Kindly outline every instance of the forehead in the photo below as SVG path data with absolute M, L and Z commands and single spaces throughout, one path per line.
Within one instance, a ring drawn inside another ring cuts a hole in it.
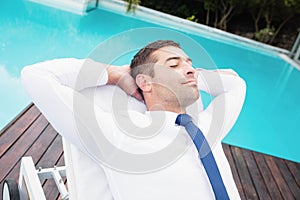
M 164 47 L 159 49 L 154 52 L 153 51 L 153 55 L 159 60 L 157 61 L 163 61 L 170 57 L 175 57 L 173 56 L 179 57 L 186 58 L 188 57 L 183 50 L 177 47 L 171 46 L 166 46 L 168 47 Z

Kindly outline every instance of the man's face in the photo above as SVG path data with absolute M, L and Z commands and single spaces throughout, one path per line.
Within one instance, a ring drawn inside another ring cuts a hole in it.
M 199 97 L 199 93 L 197 83 L 197 79 L 198 75 L 197 71 L 193 68 L 192 64 L 192 60 L 186 55 L 182 49 L 171 46 L 167 46 L 169 47 L 164 47 L 154 52 L 153 54 L 158 60 L 155 64 L 154 68 L 153 87 L 158 96 L 162 98 L 162 100 L 167 101 L 177 101 L 181 107 L 185 107 L 195 102 Z

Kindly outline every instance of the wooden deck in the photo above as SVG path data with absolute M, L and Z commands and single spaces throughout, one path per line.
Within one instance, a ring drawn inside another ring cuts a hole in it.
M 0 135 L 0 174 L 1 188 L 4 179 L 8 177 L 18 179 L 19 170 L 21 157 L 28 156 L 32 157 L 36 167 L 52 167 L 55 165 L 59 166 L 64 165 L 63 152 L 62 147 L 61 138 L 44 117 L 34 105 L 29 105 L 19 116 L 3 129 Z M 235 180 L 242 199 L 261 199 L 265 200 L 270 199 L 300 199 L 300 163 L 293 162 L 255 152 L 224 144 L 223 147 L 231 166 L 233 174 Z M 47 199 L 59 199 L 59 193 L 51 180 L 43 182 L 43 188 L 46 195 Z

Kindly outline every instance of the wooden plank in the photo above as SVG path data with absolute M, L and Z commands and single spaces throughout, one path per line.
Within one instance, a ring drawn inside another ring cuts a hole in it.
M 237 147 L 232 147 L 232 152 L 237 168 L 238 173 L 241 180 L 241 182 L 244 188 L 245 195 L 247 200 L 252 199 L 258 199 L 257 193 L 256 192 L 255 187 L 253 183 L 249 172 L 245 161 L 242 153 L 241 149 Z
M 42 132 L 40 137 L 39 138 L 26 153 L 25 156 L 31 156 L 35 165 L 39 162 L 44 155 L 45 153 L 52 144 L 55 139 L 58 135 L 58 134 L 50 124 L 48 124 L 45 130 Z
M 25 111 L 13 122 L 0 133 L 0 187 L 2 187 L 2 180 L 8 175 L 12 178 L 18 179 L 21 156 L 32 156 L 36 167 L 42 166 L 47 168 L 56 165 L 63 165 L 63 153 L 61 141 L 61 137 L 57 133 L 47 121 L 40 113 L 37 108 L 33 105 Z M 242 199 L 298 199 L 300 195 L 300 164 L 250 151 L 226 145 L 222 146 L 228 159 L 232 172 L 234 178 Z M 60 199 L 57 189 L 53 182 L 49 181 L 44 181 L 43 187 L 49 199 Z
M 42 167 L 42 168 L 46 168 L 53 167 L 57 162 L 62 152 L 63 152 L 62 147 L 62 140 L 60 135 L 57 135 L 45 153 L 42 157 L 41 159 L 36 165 L 37 168 Z
M 259 199 L 262 199 L 267 200 L 271 199 L 270 195 L 266 187 L 266 183 L 265 183 L 259 170 L 256 162 L 251 151 L 249 150 L 242 149 L 242 152 L 244 156 L 247 166 L 249 170 L 250 175 L 255 187 L 255 189 L 258 195 Z
M 52 127 L 48 123 L 48 125 L 44 131 L 42 132 L 40 136 L 32 146 L 26 151 L 22 157 L 25 156 L 31 156 L 35 166 L 37 163 L 41 158 L 44 154 L 48 148 L 52 143 L 57 134 Z M 20 167 L 21 157 L 17 164 L 7 176 L 7 177 L 12 178 L 18 181 Z
M 285 160 L 285 162 L 291 173 L 292 174 L 295 181 L 298 187 L 300 187 L 300 163 L 290 162 L 292 161 Z
M 60 194 L 56 185 L 54 181 L 55 180 L 47 180 L 47 181 L 43 188 L 44 188 L 45 194 L 45 195 L 47 198 L 48 199 L 56 199 L 58 198 Z M 64 164 L 63 153 L 62 153 L 59 159 L 56 164 L 58 166 L 64 166 Z M 65 178 L 62 180 L 66 180 Z
M 41 165 L 45 167 L 49 165 L 48 167 L 53 167 L 54 165 L 63 166 L 64 164 L 62 149 L 61 138 L 53 128 L 52 126 L 48 124 L 47 128 L 43 131 L 41 135 L 36 141 L 24 155 L 25 156 L 30 156 L 32 157 L 35 164 L 35 166 L 41 166 Z M 56 193 L 54 192 L 51 197 L 46 196 L 48 200 L 49 199 L 56 199 L 56 198 L 59 194 L 59 193 L 56 188 L 55 184 L 53 181 L 54 185 L 46 187 L 45 194 L 48 194 L 50 190 L 51 191 L 56 189 Z M 9 177 L 18 180 L 20 166 L 20 162 L 18 162 L 18 163 L 14 169 L 9 175 Z M 57 154 L 53 151 L 54 149 L 58 152 L 60 152 L 59 156 L 58 154 Z M 51 162 L 54 161 L 57 160 L 60 162 Z M 51 158 L 50 159 L 49 161 L 49 154 Z M 44 182 L 43 183 L 40 184 L 44 184 Z
M 295 199 L 298 198 L 300 198 L 300 189 L 295 180 L 289 169 L 284 161 L 284 160 L 277 158 L 278 159 L 274 159 L 284 179 L 287 184 L 287 185 L 292 193 Z
M 31 106 L 29 110 L 22 115 L 12 126 L 3 131 L 1 135 L 0 146 L 0 159 L 4 154 L 22 135 L 31 125 L 37 118 L 40 114 L 39 110 L 34 106 Z
M 242 184 L 238 173 L 237 170 L 232 153 L 231 154 L 231 149 L 229 145 L 225 144 L 221 145 L 223 146 L 224 153 L 225 153 L 229 163 L 236 185 L 240 195 L 241 199 L 246 199 Z
M 271 171 L 275 181 L 284 200 L 285 199 L 294 199 L 292 194 L 290 190 L 287 185 L 287 184 L 282 176 L 282 175 L 273 157 L 269 156 L 265 156 L 265 159 L 267 164 Z
M 265 160 L 265 156 L 264 155 L 259 153 L 253 152 L 254 159 L 255 159 L 263 179 L 266 184 L 267 189 L 271 197 L 271 199 L 281 199 L 283 198 L 275 181 L 271 171 L 270 170 Z
M 60 158 L 63 152 L 62 147 L 62 140 L 60 135 L 57 135 L 57 136 L 51 145 L 47 150 L 40 161 L 37 163 L 36 167 L 48 168 L 53 167 L 56 165 Z M 46 180 L 42 182 L 42 184 L 45 194 L 46 198 L 48 198 L 48 192 L 52 192 L 50 191 L 55 188 L 56 190 L 56 187 L 52 188 L 55 184 L 56 183 L 52 182 L 54 180 Z
M 0 130 L 0 138 L 1 136 L 1 135 L 14 125 L 27 111 L 28 113 L 28 110 L 33 109 L 31 108 L 35 106 L 33 105 L 35 104 L 31 103 L 28 105 L 16 116 L 7 124 Z
M 0 173 L 0 181 L 4 181 L 3 180 L 6 176 L 14 167 L 20 159 L 24 154 L 30 147 L 39 136 L 41 132 L 45 129 L 48 123 L 46 119 L 41 115 L 40 115 L 34 124 L 28 128 L 25 132 L 20 138 L 20 139 L 16 141 L 14 145 L 3 155 L 0 161 L 1 170 Z

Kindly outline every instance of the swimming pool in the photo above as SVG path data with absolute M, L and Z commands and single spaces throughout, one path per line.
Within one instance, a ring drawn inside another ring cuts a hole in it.
M 82 58 L 88 56 L 97 44 L 114 35 L 127 30 L 146 27 L 164 27 L 158 24 L 140 20 L 134 14 L 125 18 L 124 14 L 119 14 L 102 9 L 98 9 L 85 16 L 80 16 L 26 1 L 16 0 L 0 1 L 0 82 L 1 94 L 0 117 L 0 129 L 4 126 L 22 110 L 30 101 L 23 90 L 19 80 L 20 72 L 23 66 L 49 59 L 64 57 L 73 57 Z M 238 121 L 231 132 L 223 141 L 227 143 L 261 152 L 295 161 L 300 162 L 300 149 L 298 145 L 300 138 L 299 129 L 300 109 L 299 98 L 300 72 L 279 57 L 277 53 L 245 45 L 241 45 L 237 42 L 216 38 L 210 35 L 195 34 L 188 30 L 185 34 L 201 44 L 207 51 L 219 68 L 233 68 L 246 80 L 248 88 L 245 104 Z

